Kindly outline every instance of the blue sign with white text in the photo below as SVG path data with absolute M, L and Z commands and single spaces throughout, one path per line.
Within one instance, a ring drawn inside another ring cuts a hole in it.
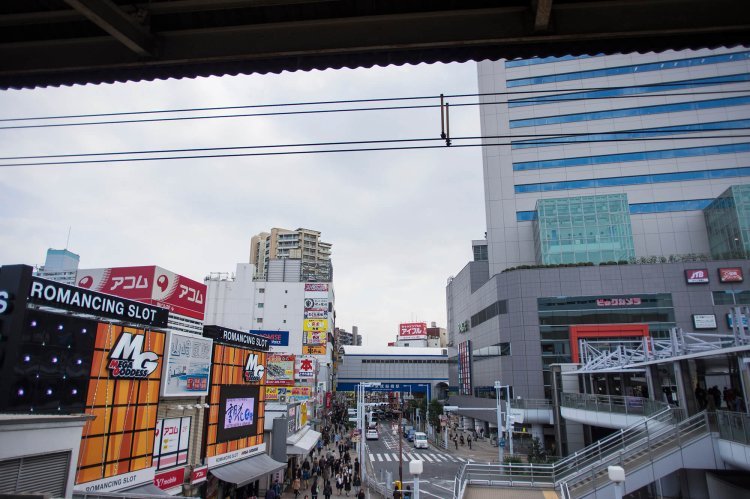
M 257 330 L 250 330 L 249 333 L 257 335 L 268 338 L 271 346 L 289 346 L 289 331 L 279 331 Z

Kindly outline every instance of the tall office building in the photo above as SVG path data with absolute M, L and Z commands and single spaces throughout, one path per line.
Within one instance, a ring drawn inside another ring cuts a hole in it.
M 75 284 L 75 279 L 80 260 L 80 256 L 66 249 L 58 249 L 48 248 L 46 257 L 45 264 L 37 269 L 35 274 L 44 278 L 71 285 Z
M 716 332 L 729 334 L 731 330 L 723 319 L 732 306 L 747 303 L 750 292 L 742 283 L 750 247 L 750 186 L 750 140 L 741 137 L 750 123 L 750 49 L 734 48 L 641 54 L 572 56 L 478 63 L 482 136 L 486 137 L 483 157 L 487 239 L 472 242 L 474 257 L 446 286 L 452 405 L 494 408 L 495 381 L 510 386 L 511 397 L 551 398 L 550 364 L 581 361 L 580 340 L 593 338 L 613 344 L 632 336 L 663 337 L 675 326 L 690 331 L 706 327 L 693 321 L 705 315 Z M 464 425 L 489 430 L 496 421 L 466 413 Z M 550 438 L 548 421 L 526 419 L 534 436 Z M 676 375 L 670 373 L 663 386 L 673 387 Z
M 313 230 L 301 228 L 294 230 L 278 228 L 272 228 L 270 232 L 261 232 L 251 238 L 250 263 L 256 266 L 256 279 L 266 280 L 268 273 L 269 261 L 276 259 L 301 259 L 301 276 L 303 280 L 328 282 L 332 281 L 331 250 L 332 245 L 321 240 L 321 233 Z
M 495 62 L 485 61 L 478 63 L 479 90 L 482 94 L 481 121 L 483 137 L 503 137 L 484 140 L 488 146 L 483 151 L 488 253 L 491 276 L 514 265 L 614 261 L 638 257 L 711 252 L 702 210 L 733 184 L 743 184 L 750 175 L 750 140 L 742 136 L 750 123 L 750 51 L 742 47 L 726 49 L 637 54 L 554 57 Z

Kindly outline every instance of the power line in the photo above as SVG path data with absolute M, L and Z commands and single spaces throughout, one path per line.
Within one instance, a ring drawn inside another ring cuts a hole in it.
M 137 158 L 117 158 L 63 161 L 56 161 L 21 163 L 12 163 L 0 164 L 0 168 L 9 167 L 32 166 L 57 166 L 154 161 L 164 161 L 194 159 L 206 159 L 298 155 L 356 152 L 370 152 L 408 150 L 421 150 L 443 148 L 485 147 L 511 146 L 512 142 L 487 144 L 480 143 L 464 144 L 454 144 L 449 147 L 443 144 L 435 145 L 425 145 L 333 149 L 320 149 L 301 151 L 276 151 L 216 154 L 168 156 Z M 581 141 L 577 143 L 598 142 L 618 142 L 680 140 L 687 139 L 695 140 L 696 137 L 673 137 L 669 138 L 646 138 L 616 139 L 600 141 Z M 484 140 L 496 138 L 493 136 L 480 136 L 476 137 L 453 137 L 452 140 Z M 697 138 L 749 138 L 750 134 L 741 135 L 698 137 Z M 404 142 L 430 140 L 443 142 L 441 138 L 433 139 L 400 139 L 392 142 Z M 245 148 L 260 148 L 264 146 L 247 146 Z M 356 142 L 342 143 L 354 145 Z M 264 147 L 281 147 L 279 146 L 266 146 Z M 334 143 L 320 143 L 324 144 L 336 144 Z
M 106 125 L 163 122 L 208 119 L 221 119 L 245 117 L 300 115 L 311 114 L 420 109 L 441 107 L 438 103 L 417 105 L 322 109 L 295 111 L 279 111 L 275 112 L 167 117 L 119 120 L 92 121 L 65 123 L 19 125 L 1 126 L 0 130 L 28 129 L 58 127 Z M 150 110 L 126 112 L 10 118 L 0 118 L 0 122 L 37 121 L 46 121 L 60 119 L 74 119 L 178 113 L 265 108 L 379 102 L 437 99 L 441 96 L 415 96 L 413 97 L 393 97 L 389 98 L 287 103 L 233 106 L 186 108 L 166 110 Z M 529 98 L 519 100 L 461 103 L 451 104 L 455 106 L 507 105 L 511 103 L 522 102 L 526 104 L 564 102 L 568 101 L 664 97 L 659 91 L 645 94 L 614 96 L 575 97 L 567 98 L 565 93 L 543 96 L 539 99 Z M 537 91 L 521 91 L 447 95 L 443 98 L 469 98 L 536 93 L 549 93 L 554 91 L 546 90 Z M 667 96 L 721 95 L 746 93 L 750 90 L 730 90 L 700 91 L 685 93 L 671 93 Z M 640 87 L 604 87 L 577 89 L 570 89 L 570 94 L 574 93 Z M 545 98 L 555 96 L 553 102 Z M 655 84 L 650 86 L 670 85 L 674 84 Z

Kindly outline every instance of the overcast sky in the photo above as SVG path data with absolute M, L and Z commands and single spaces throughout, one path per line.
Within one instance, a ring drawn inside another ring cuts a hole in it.
M 471 147 L 407 151 L 341 153 L 79 165 L 0 168 L 0 264 L 43 264 L 47 248 L 63 248 L 71 226 L 69 249 L 80 255 L 81 268 L 155 264 L 202 282 L 208 272 L 233 272 L 237 262 L 248 262 L 250 236 L 273 227 L 293 229 L 303 227 L 321 231 L 323 240 L 332 243 L 338 327 L 358 325 L 367 345 L 382 345 L 396 334 L 398 323 L 419 320 L 446 325 L 445 283 L 471 259 L 471 239 L 482 238 L 485 230 L 481 150 Z M 477 91 L 475 63 L 289 73 L 0 92 L 0 118 L 8 118 L 165 109 L 473 93 Z M 440 130 L 438 109 L 199 120 L 153 123 L 0 130 L 1 157 L 179 148 L 439 137 Z M 477 107 L 455 107 L 451 113 L 451 135 L 480 135 Z

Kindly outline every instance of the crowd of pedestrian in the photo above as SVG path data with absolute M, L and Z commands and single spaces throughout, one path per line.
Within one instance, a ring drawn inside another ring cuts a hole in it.
M 365 499 L 365 492 L 362 487 L 360 463 L 357 456 L 352 457 L 355 446 L 346 424 L 348 417 L 346 407 L 342 404 L 335 404 L 327 416 L 328 424 L 321 430 L 321 437 L 315 446 L 305 458 L 303 462 L 292 470 L 292 484 L 291 488 L 295 498 L 314 499 L 329 499 L 335 495 L 360 499 Z M 277 496 L 267 495 L 266 499 L 276 499 L 281 496 L 279 491 Z

